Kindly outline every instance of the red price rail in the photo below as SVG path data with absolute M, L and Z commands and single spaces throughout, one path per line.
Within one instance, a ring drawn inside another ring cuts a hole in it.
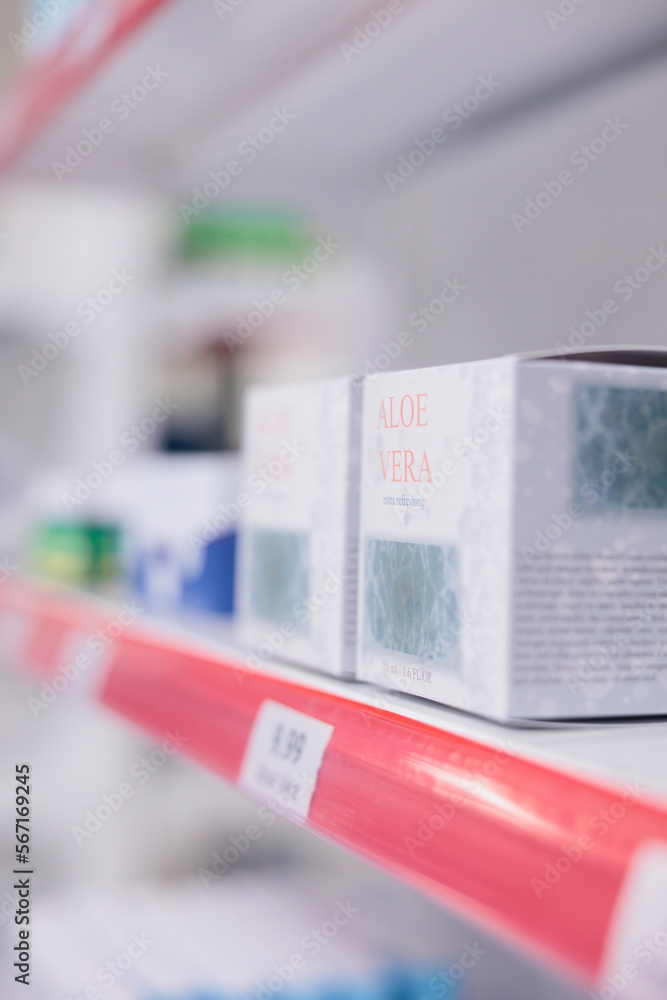
M 123 47 L 126 42 L 155 11 L 166 4 L 167 0 L 105 0 L 81 11 L 63 40 L 52 49 L 27 61 L 15 80 L 1 110 L 2 140 L 0 144 L 0 169 L 6 168 L 45 125 L 57 115 L 72 97 L 83 90 L 99 68 L 115 52 Z
M 127 628 L 117 639 L 99 694 L 105 704 L 162 739 L 167 730 L 187 734 L 186 752 L 228 781 L 237 783 L 246 745 L 261 704 L 270 699 L 333 726 L 305 825 L 311 831 L 375 864 L 545 958 L 590 984 L 598 973 L 616 900 L 634 851 L 648 840 L 667 844 L 667 795 L 638 768 L 637 781 L 628 780 L 632 769 L 593 776 L 607 750 L 612 769 L 615 751 L 646 764 L 665 757 L 667 727 L 664 723 L 562 731 L 510 729 L 401 696 L 391 700 L 370 688 L 279 665 L 260 671 L 246 668 L 243 654 L 218 640 L 152 621 Z M 7 613 L 34 617 L 25 647 L 33 664 L 42 656 L 42 670 L 53 672 L 68 631 L 81 632 L 115 616 L 115 608 L 77 595 L 50 592 L 33 583 L 0 587 L 0 631 Z

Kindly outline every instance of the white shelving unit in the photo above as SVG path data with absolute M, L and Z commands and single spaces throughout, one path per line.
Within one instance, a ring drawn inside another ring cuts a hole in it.
M 385 173 L 418 148 L 428 170 L 448 156 L 452 165 L 451 226 L 463 259 L 504 259 L 501 240 L 480 247 L 461 222 L 467 206 L 494 198 L 458 155 L 532 115 L 535 121 L 576 92 L 588 97 L 609 80 L 624 114 L 624 75 L 637 71 L 632 87 L 649 86 L 638 68 L 658 67 L 667 49 L 667 20 L 657 3 L 589 0 L 558 24 L 533 0 L 517 0 L 509 6 L 482 0 L 464 4 L 404 0 L 383 26 L 376 19 L 379 3 L 242 0 L 222 15 L 209 0 L 117 0 L 91 7 L 58 49 L 33 58 L 0 109 L 0 160 L 6 177 L 156 192 L 187 204 L 209 182 L 241 199 L 293 201 L 351 233 L 359 232 L 360 206 L 387 188 Z M 667 923 L 662 853 L 667 851 L 667 725 L 666 721 L 511 729 L 419 701 L 325 678 L 281 664 L 248 672 L 243 653 L 224 636 L 153 621 L 124 631 L 99 678 L 102 702 L 155 734 L 182 725 L 194 734 L 187 752 L 235 785 L 260 706 L 270 699 L 333 726 L 305 826 L 315 833 L 378 865 L 566 970 L 591 988 L 613 973 L 639 921 L 632 893 L 645 892 L 644 918 L 657 928 Z M 114 606 L 32 582 L 11 580 L 0 589 L 0 631 L 17 659 L 42 678 L 56 678 L 67 643 L 114 617 Z M 466 111 L 466 126 L 431 151 L 425 141 L 446 115 Z M 617 261 L 609 277 L 592 259 L 595 284 L 578 289 L 582 314 L 626 262 Z M 524 279 L 531 321 L 547 312 L 528 265 Z M 522 186 L 491 220 L 495 233 L 532 189 Z M 544 266 L 563 269 L 569 234 L 564 228 Z M 535 184 L 580 140 L 535 163 Z M 650 152 L 655 130 L 649 117 L 630 124 Z M 416 221 L 431 213 L 426 182 L 412 204 Z M 648 249 L 643 234 L 632 232 L 632 261 Z M 520 261 L 544 263 L 525 238 Z M 500 277 L 486 298 L 492 303 L 507 299 Z M 240 150 L 251 135 L 261 146 L 254 158 Z M 511 172 L 512 162 L 495 152 L 498 175 Z M 651 156 L 644 156 L 641 184 L 652 179 Z M 277 108 L 286 120 L 281 131 L 270 129 Z M 664 975 L 660 957 L 649 974 Z M 630 198 L 619 209 L 635 215 Z

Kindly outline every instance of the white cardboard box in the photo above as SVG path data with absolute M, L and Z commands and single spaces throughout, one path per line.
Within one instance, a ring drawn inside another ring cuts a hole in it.
M 534 719 L 647 715 L 667 712 L 667 370 L 667 351 L 608 350 L 567 357 L 524 356 L 381 375 L 365 386 L 362 431 L 358 677 L 498 719 Z
M 296 384 L 253 387 L 246 396 L 243 450 L 244 472 L 237 587 L 240 639 L 250 650 L 248 664 L 257 667 L 277 656 L 339 676 L 353 675 L 356 650 L 359 443 L 361 408 L 361 380 L 341 378 Z
M 187 608 L 232 614 L 235 570 L 235 525 L 229 514 L 239 490 L 239 459 L 236 453 L 150 453 L 136 455 L 110 479 L 105 497 L 105 513 L 120 522 L 124 530 L 127 567 L 132 583 L 147 611 L 165 615 Z

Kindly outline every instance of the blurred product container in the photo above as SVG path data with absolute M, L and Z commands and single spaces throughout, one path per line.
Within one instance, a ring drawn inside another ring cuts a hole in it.
M 162 322 L 173 348 L 165 364 L 165 387 L 180 404 L 171 426 L 178 431 L 174 446 L 193 440 L 192 427 L 210 427 L 203 410 L 217 411 L 223 428 L 217 439 L 206 436 L 207 446 L 238 447 L 241 405 L 244 387 L 255 382 L 282 381 L 361 371 L 366 356 L 387 327 L 388 295 L 373 264 L 321 224 L 316 226 L 305 213 L 274 205 L 247 206 L 235 205 L 186 210 L 171 278 L 165 293 Z
M 118 519 L 124 528 L 128 568 L 133 587 L 148 611 L 167 613 L 186 608 L 230 614 L 233 609 L 234 570 L 237 526 L 228 512 L 238 493 L 238 461 L 234 454 L 187 454 L 157 453 L 140 456 L 120 472 L 112 486 L 109 505 L 116 506 Z
M 116 525 L 85 521 L 79 522 L 45 521 L 36 525 L 32 536 L 30 550 L 30 565 L 37 573 L 63 582 L 82 586 L 100 584 L 117 578 L 120 567 L 120 533 Z
M 185 608 L 224 613 L 232 612 L 236 539 L 236 525 L 231 513 L 238 490 L 238 460 L 232 453 L 198 453 L 184 454 L 146 452 L 111 470 L 106 480 L 99 471 L 77 476 L 62 469 L 36 476 L 28 493 L 24 530 L 28 548 L 28 565 L 36 572 L 69 584 L 83 586 L 114 581 L 130 585 L 148 611 L 165 614 Z

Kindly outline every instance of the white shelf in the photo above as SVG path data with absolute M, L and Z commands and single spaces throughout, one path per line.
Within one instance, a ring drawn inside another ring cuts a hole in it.
M 55 179 L 52 164 L 105 116 L 114 119 L 115 130 L 65 179 L 68 183 L 93 180 L 148 187 L 185 197 L 238 154 L 238 144 L 267 124 L 277 105 L 296 117 L 255 158 L 229 183 L 227 194 L 325 203 L 329 200 L 354 212 L 351 196 L 387 188 L 382 174 L 439 124 L 445 111 L 473 94 L 481 77 L 499 84 L 458 129 L 451 128 L 433 161 L 490 127 L 496 127 L 662 53 L 667 36 L 664 10 L 648 0 L 628 4 L 618 0 L 589 0 L 562 23 L 550 27 L 545 10 L 528 0 L 499 5 L 488 0 L 456 5 L 427 0 L 401 0 L 401 8 L 376 35 L 372 12 L 385 7 L 362 0 L 330 2 L 245 0 L 220 19 L 211 0 L 116 0 L 116 11 L 78 44 L 76 38 L 60 52 L 33 65 L 6 101 L 3 114 L 4 160 L 16 175 Z M 166 78 L 122 120 L 109 111 L 114 101 L 140 83 L 148 67 L 160 67 Z M 343 48 L 356 41 L 358 53 Z
M 103 703 L 160 738 L 176 730 L 188 734 L 186 753 L 228 781 L 238 785 L 244 754 L 259 711 L 268 699 L 333 727 L 304 827 L 367 860 L 593 986 L 602 970 L 615 914 L 631 866 L 647 843 L 659 842 L 667 852 L 667 722 L 510 728 L 403 695 L 389 695 L 365 685 L 341 681 L 277 662 L 249 670 L 244 651 L 232 643 L 227 629 L 200 617 L 179 625 L 144 619 L 122 631 L 101 667 L 97 695 Z M 73 645 L 116 619 L 117 606 L 34 582 L 11 580 L 0 590 L 0 631 L 5 648 L 44 684 L 57 679 Z M 591 843 L 553 893 L 535 893 L 534 885 L 585 832 Z

